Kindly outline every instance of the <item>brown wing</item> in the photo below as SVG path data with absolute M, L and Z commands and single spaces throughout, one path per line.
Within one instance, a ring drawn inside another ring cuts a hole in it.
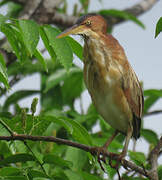
M 130 67 L 127 72 L 123 75 L 123 81 L 122 86 L 125 96 L 132 111 L 133 115 L 133 136 L 136 140 L 140 135 L 141 119 L 143 110 L 144 102 L 143 94 L 142 89 L 139 82 L 137 77 L 134 71 L 130 65 Z

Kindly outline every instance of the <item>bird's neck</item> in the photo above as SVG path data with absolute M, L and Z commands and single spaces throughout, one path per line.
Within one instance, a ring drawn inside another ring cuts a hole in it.
M 103 39 L 99 36 L 94 34 L 94 36 L 86 37 L 84 39 L 85 44 L 84 45 L 84 58 L 85 56 L 84 62 L 86 63 L 90 62 L 93 63 L 97 63 L 99 65 L 105 66 L 105 64 L 112 60 L 112 54 L 111 49 L 107 48 L 107 47 Z
M 97 35 L 99 34 L 93 34 L 93 36 L 85 37 L 84 40 L 85 44 L 84 45 L 84 51 L 85 63 L 92 61 L 93 63 L 97 63 L 100 66 L 105 66 L 108 68 L 110 64 L 114 64 L 113 60 L 114 62 L 115 60 L 118 65 L 118 63 L 122 65 L 127 64 L 127 59 L 126 57 L 123 49 L 116 39 L 111 35 L 103 34 Z

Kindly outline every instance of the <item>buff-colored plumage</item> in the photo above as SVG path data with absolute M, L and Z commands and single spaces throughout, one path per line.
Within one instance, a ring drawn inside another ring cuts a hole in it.
M 120 45 L 117 40 L 110 35 L 105 33 L 101 35 L 95 34 L 90 38 L 85 38 L 84 55 L 85 58 L 84 63 L 84 79 L 90 94 L 91 94 L 92 100 L 101 116 L 114 128 L 126 134 L 129 122 L 133 124 L 133 115 L 140 119 L 142 115 L 143 101 L 142 91 L 138 80 L 126 57 L 123 49 Z M 140 124 L 139 128 L 133 128 L 140 132 Z M 138 137 L 139 132 L 135 133 Z M 139 124 L 140 122 L 135 123 Z
M 85 83 L 90 94 L 93 102 L 97 110 L 107 123 L 109 123 L 113 128 L 122 133 L 126 135 L 126 142 L 123 150 L 121 155 L 125 156 L 128 147 L 129 139 L 133 136 L 136 140 L 140 135 L 140 130 L 141 120 L 143 108 L 143 96 L 140 84 L 135 73 L 129 63 L 123 49 L 116 39 L 111 35 L 107 34 L 107 24 L 104 19 L 104 18 L 98 15 L 87 15 L 80 18 L 74 26 L 59 35 L 59 37 L 63 37 L 70 34 L 78 34 L 84 36 L 84 77 Z M 104 148 L 108 146 L 111 142 L 113 138 L 104 145 Z

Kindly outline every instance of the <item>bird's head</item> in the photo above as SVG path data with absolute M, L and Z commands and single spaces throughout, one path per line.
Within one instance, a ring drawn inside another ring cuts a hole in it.
M 95 33 L 106 33 L 107 28 L 107 24 L 105 20 L 102 16 L 94 14 L 87 14 L 87 15 L 80 17 L 76 23 L 71 27 L 66 30 L 59 35 L 58 34 L 57 38 L 61 38 L 70 35 L 82 35 L 88 37 L 92 36 Z

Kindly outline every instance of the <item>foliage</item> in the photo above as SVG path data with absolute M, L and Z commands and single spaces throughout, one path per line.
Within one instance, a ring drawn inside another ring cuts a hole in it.
M 162 30 L 162 16 L 158 21 L 156 26 L 155 35 L 155 39 L 157 37 Z
M 70 37 L 59 39 L 55 38 L 60 32 L 59 28 L 48 25 L 38 25 L 35 21 L 29 20 L 19 20 L 14 17 L 20 12 L 23 7 L 13 6 L 14 2 L 9 9 L 8 16 L 4 16 L 0 13 L 0 31 L 4 34 L 8 41 L 7 46 L 7 51 L 12 52 L 16 58 L 9 63 L 5 61 L 5 58 L 0 53 L 0 93 L 2 97 L 10 88 L 12 78 L 21 77 L 21 79 L 32 74 L 39 73 L 41 79 L 40 90 L 27 89 L 14 92 L 11 89 L 0 109 L 0 120 L 6 124 L 13 132 L 24 134 L 37 135 L 48 135 L 70 140 L 89 145 L 101 146 L 112 133 L 113 129 L 98 115 L 93 105 L 91 103 L 87 110 L 83 112 L 82 103 L 82 95 L 85 90 L 85 86 L 83 80 L 83 74 L 82 69 L 73 63 L 74 55 L 76 55 L 79 60 L 83 60 L 82 47 L 79 43 Z M 43 142 L 37 143 L 33 142 L 13 141 L 9 142 L 5 141 L 0 141 L 0 179 L 9 180 L 15 179 L 20 180 L 30 180 L 34 179 L 49 180 L 88 180 L 92 179 L 96 180 L 100 180 L 104 179 L 104 174 L 99 165 L 90 154 L 74 148 L 49 142 Z M 147 113 L 154 103 L 162 97 L 162 91 L 156 89 L 144 90 L 145 100 L 145 106 L 144 113 Z M 103 10 L 98 13 L 106 15 L 113 16 L 131 20 L 142 27 L 144 27 L 142 23 L 136 18 L 129 14 L 118 10 Z M 129 151 L 129 158 L 136 164 L 147 169 L 150 167 L 147 161 L 147 155 L 141 152 L 135 152 Z M 156 132 L 143 128 L 141 134 L 151 148 L 155 146 L 158 140 Z M 122 144 L 124 139 L 124 135 L 119 135 L 110 146 L 110 151 L 117 153 L 123 146 Z M 31 107 L 20 107 L 19 102 L 25 98 L 39 93 L 39 100 L 35 98 L 31 103 Z M 50 58 L 46 58 L 37 45 L 41 39 L 44 47 L 50 55 Z M 109 166 L 104 166 L 111 180 L 118 173 Z M 84 13 L 88 12 L 89 0 L 79 0 Z M 0 124 L 0 135 L 7 135 L 8 133 L 4 127 Z M 156 36 L 161 32 L 161 18 L 157 25 L 156 32 Z M 98 123 L 101 131 L 93 134 L 93 129 Z M 81 110 L 79 113 L 75 105 L 79 101 Z M 159 177 L 162 177 L 162 169 L 159 165 Z M 0 3 L 0 7 L 9 2 L 4 0 Z M 126 172 L 123 172 L 122 176 L 129 179 Z M 38 100 L 40 104 L 40 112 L 37 106 Z M 65 12 L 65 6 L 59 11 Z M 144 178 L 135 178 L 139 180 Z
M 122 11 L 114 9 L 111 9 L 107 10 L 102 10 L 98 12 L 102 15 L 104 15 L 118 17 L 123 19 L 130 20 L 138 25 L 143 28 L 145 28 L 144 24 L 134 16 L 127 12 Z

